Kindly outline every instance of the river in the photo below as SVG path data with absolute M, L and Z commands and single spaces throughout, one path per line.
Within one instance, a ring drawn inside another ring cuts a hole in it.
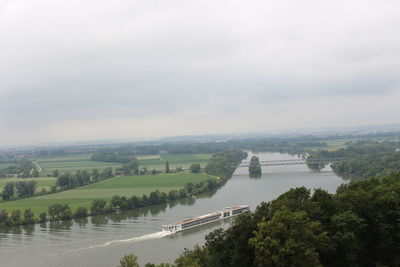
M 105 216 L 96 216 L 85 219 L 59 223 L 50 223 L 26 227 L 18 227 L 0 231 L 0 266 L 15 267 L 43 267 L 47 266 L 74 267 L 110 267 L 117 266 L 121 257 L 128 253 L 133 253 L 139 257 L 139 263 L 143 265 L 148 262 L 158 263 L 163 262 L 172 262 L 186 248 L 192 248 L 195 244 L 202 245 L 206 234 L 219 227 L 227 227 L 231 221 L 222 221 L 195 228 L 170 236 L 166 236 L 160 231 L 161 225 L 196 216 L 206 214 L 224 207 L 242 204 L 249 204 L 252 210 L 262 201 L 269 201 L 291 188 L 304 185 L 308 188 L 323 188 L 330 192 L 335 192 L 336 187 L 345 182 L 330 171 L 328 167 L 321 172 L 312 172 L 304 165 L 282 166 L 262 167 L 263 174 L 261 178 L 249 178 L 247 168 L 239 168 L 228 182 L 219 190 L 205 194 L 195 199 L 188 199 L 172 204 L 154 206 L 150 208 L 133 210 Z M 262 160 L 293 159 L 294 157 L 286 154 L 272 153 L 260 153 L 256 155 Z M 253 155 L 249 152 L 249 158 Z

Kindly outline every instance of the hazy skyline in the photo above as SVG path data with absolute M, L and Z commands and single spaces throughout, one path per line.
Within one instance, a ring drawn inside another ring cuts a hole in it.
M 41 143 L 120 138 L 158 137 L 180 135 L 265 131 L 284 129 L 400 123 L 400 31 L 400 2 L 392 0 L 368 1 L 187 1 L 54 1 L 2 0 L 0 6 L 0 146 Z

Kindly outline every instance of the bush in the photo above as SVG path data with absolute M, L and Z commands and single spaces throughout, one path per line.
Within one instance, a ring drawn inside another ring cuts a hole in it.
M 192 164 L 190 167 L 191 172 L 194 173 L 199 173 L 201 169 L 201 168 L 200 164 Z
M 26 209 L 24 212 L 23 224 L 33 224 L 35 223 L 34 214 L 31 210 L 32 209 Z
M 97 214 L 101 214 L 106 213 L 106 201 L 102 199 L 95 199 L 97 200 L 93 200 L 91 207 L 91 213 L 92 215 Z

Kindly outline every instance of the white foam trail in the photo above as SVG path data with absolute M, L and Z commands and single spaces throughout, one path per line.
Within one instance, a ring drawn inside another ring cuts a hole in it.
M 114 244 L 127 243 L 132 243 L 140 241 L 148 240 L 152 239 L 156 239 L 165 237 L 171 234 L 171 232 L 167 231 L 160 231 L 158 232 L 141 236 L 128 239 L 116 240 L 110 241 L 105 243 L 101 245 L 92 246 L 88 247 L 88 249 L 95 248 L 106 247 Z
M 107 247 L 114 244 L 125 243 L 130 243 L 147 240 L 154 239 L 162 238 L 172 234 L 171 232 L 167 231 L 159 231 L 161 232 L 157 232 L 141 236 L 128 239 L 116 240 L 110 241 L 100 245 L 90 246 L 89 247 L 72 250 L 66 251 L 66 253 L 71 253 L 84 250 L 90 250 L 88 249 Z

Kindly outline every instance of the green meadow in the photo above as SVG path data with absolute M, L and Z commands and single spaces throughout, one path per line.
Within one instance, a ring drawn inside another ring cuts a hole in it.
M 47 213 L 49 205 L 56 203 L 69 204 L 74 211 L 78 206 L 83 206 L 90 208 L 91 202 L 95 199 L 103 199 L 110 200 L 113 195 L 117 195 L 129 197 L 133 195 L 142 196 L 158 189 L 162 192 L 168 192 L 173 189 L 179 189 L 184 187 L 184 185 L 190 182 L 195 184 L 213 177 L 202 173 L 198 174 L 186 173 L 176 173 L 172 174 L 143 175 L 129 176 L 119 176 L 94 184 L 74 189 L 52 194 L 45 195 L 19 200 L 0 202 L 0 209 L 5 209 L 9 211 L 16 209 L 24 210 L 30 207 L 37 217 L 42 211 Z
M 96 168 L 100 171 L 108 167 L 112 167 L 114 169 L 121 167 L 122 164 L 118 163 L 114 163 L 94 161 L 90 160 L 92 154 L 86 154 L 84 155 L 72 155 L 63 157 L 43 158 L 36 160 L 37 165 L 41 168 L 40 176 L 45 177 L 53 172 L 53 170 L 58 169 L 60 173 L 68 172 L 73 173 L 79 170 L 84 170 L 91 171 Z M 155 169 L 160 170 L 164 170 L 166 161 L 168 161 L 171 169 L 178 167 L 189 168 L 192 163 L 199 163 L 204 167 L 211 156 L 211 154 L 188 154 L 176 155 L 164 153 L 159 155 L 141 156 L 136 157 L 141 167 L 145 167 L 149 170 Z
M 117 163 L 99 162 L 90 160 L 92 154 L 87 154 L 83 155 L 72 155 L 63 157 L 45 158 L 40 158 L 35 162 L 40 166 L 41 170 L 40 176 L 46 176 L 52 173 L 53 170 L 58 169 L 60 173 L 68 172 L 73 173 L 79 170 L 85 170 L 92 171 L 93 169 L 97 169 L 100 171 L 108 167 L 117 168 L 121 166 L 121 164 Z
M 200 164 L 203 168 L 207 163 L 210 158 L 211 158 L 212 154 L 181 154 L 177 155 L 173 154 L 162 153 L 159 155 L 143 157 L 138 157 L 139 164 L 143 167 L 147 167 L 149 170 L 154 169 L 160 170 L 164 170 L 166 161 L 168 161 L 171 169 L 178 167 L 182 167 L 188 169 L 192 163 L 196 163 Z

